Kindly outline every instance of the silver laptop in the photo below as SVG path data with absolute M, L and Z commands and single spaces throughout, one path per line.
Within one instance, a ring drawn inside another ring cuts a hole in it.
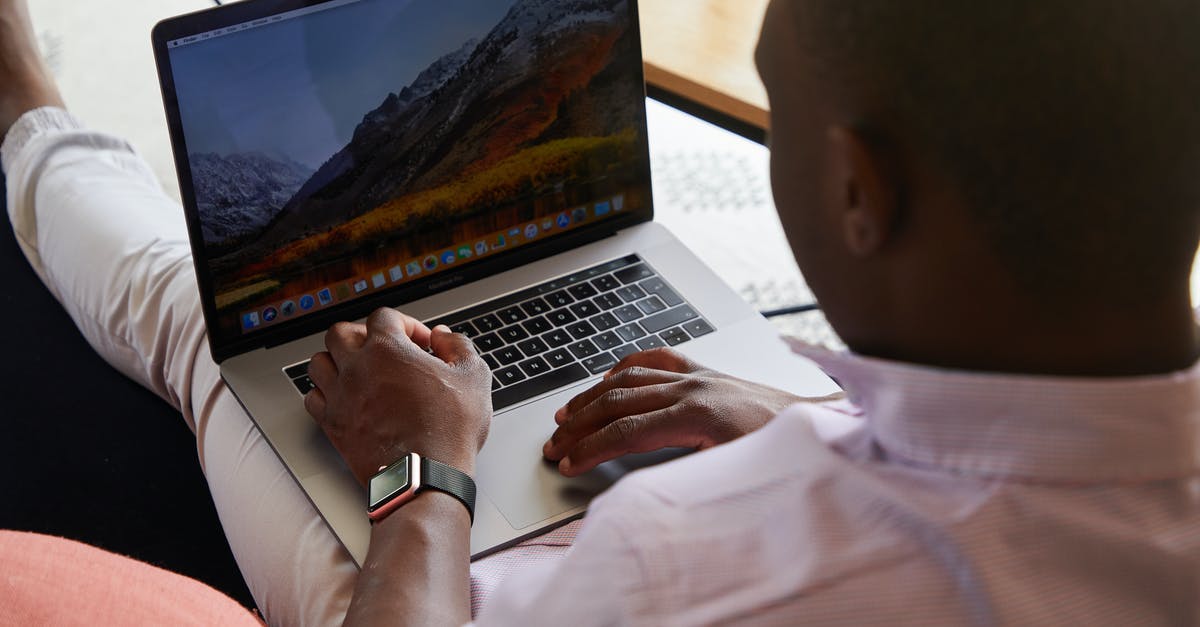
M 628 0 L 251 0 L 164 21 L 154 29 L 153 41 L 212 352 L 226 382 L 353 558 L 361 565 L 369 540 L 365 492 L 301 405 L 311 385 L 305 368 L 333 321 L 360 319 L 379 306 L 394 306 L 431 324 L 443 323 L 471 337 L 493 370 L 494 422 L 477 464 L 478 501 L 470 552 L 477 557 L 582 515 L 590 499 L 631 469 L 661 459 L 653 455 L 616 460 L 578 478 L 566 479 L 541 458 L 541 446 L 554 430 L 553 412 L 627 354 L 667 345 L 734 374 L 815 396 L 837 389 L 819 370 L 789 354 L 773 329 L 653 218 L 645 102 L 636 1 Z

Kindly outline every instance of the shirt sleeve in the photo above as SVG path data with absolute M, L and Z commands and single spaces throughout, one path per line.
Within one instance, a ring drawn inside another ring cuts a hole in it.
M 478 616 L 475 624 L 481 626 L 523 624 L 558 624 L 580 627 L 632 623 L 642 611 L 637 592 L 643 588 L 644 575 L 632 530 L 640 526 L 638 515 L 655 509 L 638 505 L 649 497 L 623 482 L 594 501 L 574 546 L 563 559 L 534 566 L 516 573 L 499 585 Z

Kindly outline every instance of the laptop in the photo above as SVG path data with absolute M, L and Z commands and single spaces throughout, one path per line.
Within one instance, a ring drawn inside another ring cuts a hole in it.
M 666 345 L 730 373 L 813 396 L 831 393 L 837 386 L 810 364 L 791 355 L 770 326 L 654 218 L 636 0 L 250 0 L 162 21 L 152 37 L 212 354 L 232 391 L 357 564 L 365 558 L 369 537 L 365 491 L 303 408 L 302 397 L 313 385 L 306 374 L 308 358 L 323 349 L 323 333 L 335 321 L 361 319 L 380 306 L 396 307 L 430 324 L 445 324 L 470 337 L 492 369 L 493 424 L 477 463 L 478 502 L 470 544 L 475 558 L 581 516 L 590 500 L 632 469 L 659 461 L 663 455 L 633 456 L 607 463 L 581 477 L 566 479 L 540 457 L 542 444 L 554 430 L 553 412 L 628 354 Z

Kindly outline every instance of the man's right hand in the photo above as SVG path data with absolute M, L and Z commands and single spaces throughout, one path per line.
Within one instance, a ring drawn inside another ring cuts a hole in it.
M 559 463 L 559 471 L 566 476 L 577 476 L 604 462 L 626 454 L 652 451 L 667 447 L 707 448 L 730 441 L 760 428 L 786 406 L 806 399 L 767 386 L 738 379 L 703 367 L 673 350 L 662 348 L 634 354 L 622 360 L 595 386 L 577 396 L 555 414 L 559 426 L 542 450 L 546 458 Z

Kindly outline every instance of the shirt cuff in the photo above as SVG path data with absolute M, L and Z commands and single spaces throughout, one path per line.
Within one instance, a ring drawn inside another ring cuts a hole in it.
M 40 134 L 51 131 L 62 130 L 77 130 L 83 128 L 82 123 L 74 116 L 65 110 L 57 107 L 41 107 L 24 113 L 12 126 L 4 137 L 0 149 L 0 164 L 6 172 L 11 171 L 11 167 L 21 150 Z

